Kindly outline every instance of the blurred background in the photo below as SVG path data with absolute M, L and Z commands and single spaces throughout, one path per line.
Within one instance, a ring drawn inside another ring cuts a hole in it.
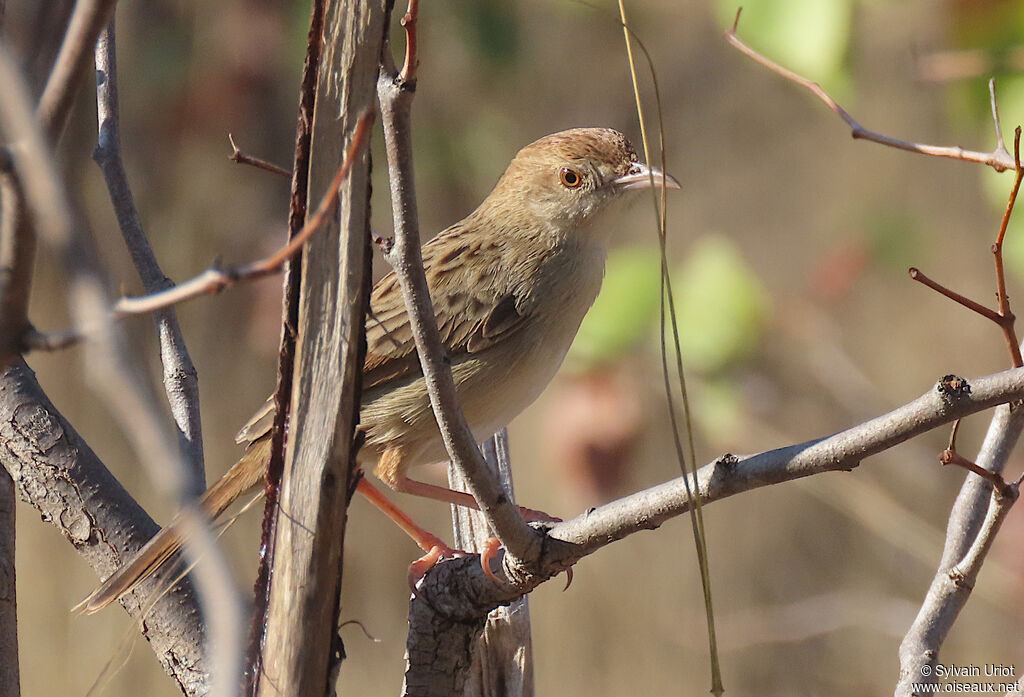
M 662 94 L 668 168 L 683 184 L 669 199 L 669 247 L 700 464 L 727 452 L 756 452 L 832 433 L 918 397 L 946 372 L 975 377 L 1004 369 L 1010 362 L 998 329 L 907 278 L 911 264 L 972 298 L 993 303 L 992 244 L 1012 178 L 973 165 L 918 156 L 851 139 L 845 124 L 807 93 L 743 57 L 720 38 L 735 14 L 735 0 L 636 0 L 628 4 L 632 24 L 652 56 Z M 965 474 L 936 462 L 948 434 L 944 428 L 869 460 L 852 473 L 834 473 L 747 493 L 704 509 L 725 686 L 734 695 L 889 694 L 898 676 L 897 648 L 936 569 L 948 511 Z M 123 146 L 138 206 L 166 274 L 178 280 L 197 274 L 217 256 L 234 263 L 262 255 L 282 240 L 287 212 L 287 181 L 229 161 L 228 132 L 245 152 L 289 166 L 309 2 L 153 0 L 117 8 Z M 547 133 L 574 126 L 611 125 L 640 143 L 625 53 L 613 2 L 433 0 L 420 7 L 421 65 L 413 116 L 422 230 L 435 232 L 465 215 L 483 198 L 517 149 Z M 1024 5 L 1010 0 L 746 0 L 739 34 L 758 50 L 822 83 L 863 125 L 896 137 L 987 151 L 995 145 L 985 81 L 995 75 L 1007 138 L 1024 117 Z M 537 404 L 510 426 L 520 502 L 564 517 L 679 474 L 665 405 L 658 345 L 658 255 L 652 206 L 643 200 L 620 217 L 605 289 L 561 374 Z M 709 686 L 703 607 L 689 523 L 681 519 L 611 546 L 578 564 L 571 590 L 547 583 L 531 596 L 538 695 L 704 694 Z M 17 557 L 23 694 L 83 695 L 108 661 L 125 664 L 100 695 L 177 694 L 144 645 L 124 656 L 121 637 L 138 635 L 119 608 L 79 619 L 67 612 L 97 581 L 66 541 L 22 505 Z M 231 437 L 274 386 L 280 280 L 272 278 L 187 304 L 178 311 L 200 378 L 209 479 L 213 480 L 239 455 Z M 347 626 L 340 694 L 393 695 L 401 689 L 407 605 L 406 566 L 419 552 L 397 529 L 359 498 L 353 503 L 346 546 L 342 620 L 359 619 L 378 642 Z M 1012 511 L 973 595 L 942 651 L 943 663 L 1023 665 L 1024 511 Z M 79 356 L 71 352 L 29 357 L 49 395 L 109 466 L 161 521 L 173 513 L 156 495 L 106 410 L 79 380 Z M 95 143 L 95 108 L 87 86 L 59 154 L 71 186 L 80 196 L 116 287 L 133 294 L 141 288 L 120 239 L 99 170 L 89 159 Z M 8 0 L 5 39 L 38 82 L 65 3 Z M 67 316 L 60 267 L 42 250 L 30 316 L 43 331 L 65 327 Z M 242 589 L 252 585 L 260 514 L 251 513 L 225 536 Z M 1017 217 L 1008 236 L 1009 294 L 1024 285 L 1024 218 Z M 392 226 L 377 135 L 373 222 L 381 234 Z M 450 512 L 440 504 L 401 500 L 429 529 L 448 530 Z M 152 323 L 141 317 L 124 324 L 158 376 Z M 980 443 L 987 416 L 966 421 L 958 443 L 969 457 Z M 655 114 L 652 84 L 640 64 L 647 114 Z M 1016 477 L 1024 464 L 1017 455 L 1007 470 Z

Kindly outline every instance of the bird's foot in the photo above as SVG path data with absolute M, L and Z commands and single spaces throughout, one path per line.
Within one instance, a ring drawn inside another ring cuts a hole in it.
M 480 553 L 480 561 L 483 572 L 495 583 L 502 583 L 501 579 L 492 571 L 491 562 L 496 556 L 501 547 L 500 541 L 495 537 L 490 537 L 484 545 Z M 572 582 L 573 578 L 573 571 L 571 567 L 566 569 L 567 580 L 563 592 L 568 589 Z
M 424 555 L 411 563 L 408 569 L 408 574 L 407 578 L 410 589 L 415 593 L 417 584 L 440 560 L 447 558 L 454 558 L 460 556 L 465 556 L 465 552 L 451 548 L 438 539 Z

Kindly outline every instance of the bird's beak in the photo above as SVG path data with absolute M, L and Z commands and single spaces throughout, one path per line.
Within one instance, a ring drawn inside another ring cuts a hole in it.
M 612 184 L 618 191 L 628 191 L 652 188 L 681 189 L 680 183 L 672 176 L 655 167 L 650 167 L 643 163 L 633 163 L 628 173 L 613 180 Z

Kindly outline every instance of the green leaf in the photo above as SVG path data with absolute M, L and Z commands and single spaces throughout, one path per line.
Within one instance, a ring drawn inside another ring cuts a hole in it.
M 744 263 L 738 250 L 732 241 L 720 235 L 707 235 L 696 242 L 688 260 L 674 275 L 673 282 L 683 356 L 686 365 L 704 373 L 715 373 L 748 358 L 756 348 L 770 309 L 770 299 L 752 270 Z

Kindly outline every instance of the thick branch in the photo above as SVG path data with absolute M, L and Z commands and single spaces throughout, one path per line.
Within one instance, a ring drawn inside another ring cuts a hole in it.
M 504 565 L 502 570 L 509 575 L 509 585 L 495 585 L 484 574 L 474 556 L 443 561 L 424 577 L 410 610 L 410 637 L 418 637 L 417 649 L 440 669 L 462 668 L 448 655 L 459 647 L 469 647 L 482 629 L 487 613 L 496 606 L 515 599 L 582 558 L 615 541 L 642 530 L 655 529 L 668 520 L 687 511 L 692 503 L 681 477 L 591 510 L 574 519 L 548 527 L 539 563 L 529 570 Z M 867 458 L 934 428 L 970 414 L 1024 397 L 1024 369 L 1014 369 L 968 382 L 951 376 L 941 379 L 936 387 L 912 402 L 862 424 L 827 437 L 750 456 L 724 456 L 698 470 L 696 492 L 705 504 L 750 490 L 829 471 L 850 470 Z M 448 677 L 453 686 L 466 679 L 465 674 Z M 440 695 L 444 692 L 409 691 L 413 695 Z
M 112 19 L 97 41 L 95 52 L 97 90 L 98 141 L 92 157 L 102 170 L 122 235 L 147 293 L 163 290 L 173 284 L 162 271 L 145 234 L 127 178 L 121 154 L 115 39 L 115 24 Z M 164 386 L 172 415 L 176 424 L 183 458 L 196 480 L 196 488 L 204 488 L 205 474 L 197 372 L 191 360 L 173 308 L 165 308 L 154 313 L 159 341 Z
M 14 483 L 6 471 L 0 467 L 0 666 L 4 666 L 0 673 L 0 697 L 20 697 L 17 619 L 15 552 L 16 540 Z
M 288 444 L 280 490 L 280 502 L 275 511 L 272 569 L 261 668 L 257 688 L 259 696 L 331 694 L 342 653 L 336 631 L 342 578 L 342 556 L 349 496 L 354 489 L 353 439 L 358 417 L 364 348 L 365 314 L 369 291 L 369 157 L 361 157 L 358 148 L 371 120 L 374 87 L 386 16 L 385 3 L 334 0 L 326 4 L 324 46 L 318 75 L 309 182 L 311 190 L 319 190 L 334 170 L 346 149 L 351 175 L 342 182 L 338 211 L 322 234 L 312 239 L 303 257 L 296 363 L 289 421 Z
M 489 695 L 503 695 L 507 697 L 532 697 L 534 693 L 533 654 L 528 597 L 524 596 L 507 605 L 499 607 L 490 613 L 480 638 L 480 643 L 472 653 L 472 663 L 466 683 L 462 688 L 462 697 L 485 697 Z M 452 511 L 455 548 L 480 553 L 489 542 L 491 532 L 486 519 L 481 512 L 466 507 L 452 505 Z M 488 467 L 498 475 L 511 502 L 515 504 L 507 430 L 503 429 L 483 444 L 482 450 Z M 465 491 L 467 486 L 456 468 L 449 466 L 448 474 L 451 489 Z
M 262 669 L 262 643 L 270 592 L 271 562 L 274 557 L 275 528 L 284 460 L 284 444 L 293 382 L 296 347 L 296 329 L 299 323 L 299 310 L 303 256 L 301 252 L 286 263 L 283 274 L 282 317 L 276 385 L 273 397 L 275 414 L 271 438 L 271 453 L 266 472 L 265 501 L 261 531 L 261 554 L 254 590 L 255 597 L 251 621 L 244 694 L 254 696 Z M 312 4 L 306 51 L 300 87 L 295 150 L 292 167 L 288 223 L 288 238 L 292 239 L 300 233 L 306 221 L 309 193 L 309 178 L 312 153 L 311 145 L 320 61 L 326 0 L 314 0 Z
M 38 510 L 43 520 L 53 524 L 100 577 L 107 577 L 160 529 L 106 468 L 80 436 L 48 400 L 28 366 L 19 359 L 0 373 L 0 463 L 11 474 L 21 499 Z M 148 611 L 142 630 L 161 664 L 186 695 L 201 695 L 209 692 L 209 668 L 203 656 L 204 632 L 200 608 L 190 581 L 177 584 Z M 121 600 L 129 614 L 138 618 L 149 597 L 167 585 L 167 574 L 161 574 Z

